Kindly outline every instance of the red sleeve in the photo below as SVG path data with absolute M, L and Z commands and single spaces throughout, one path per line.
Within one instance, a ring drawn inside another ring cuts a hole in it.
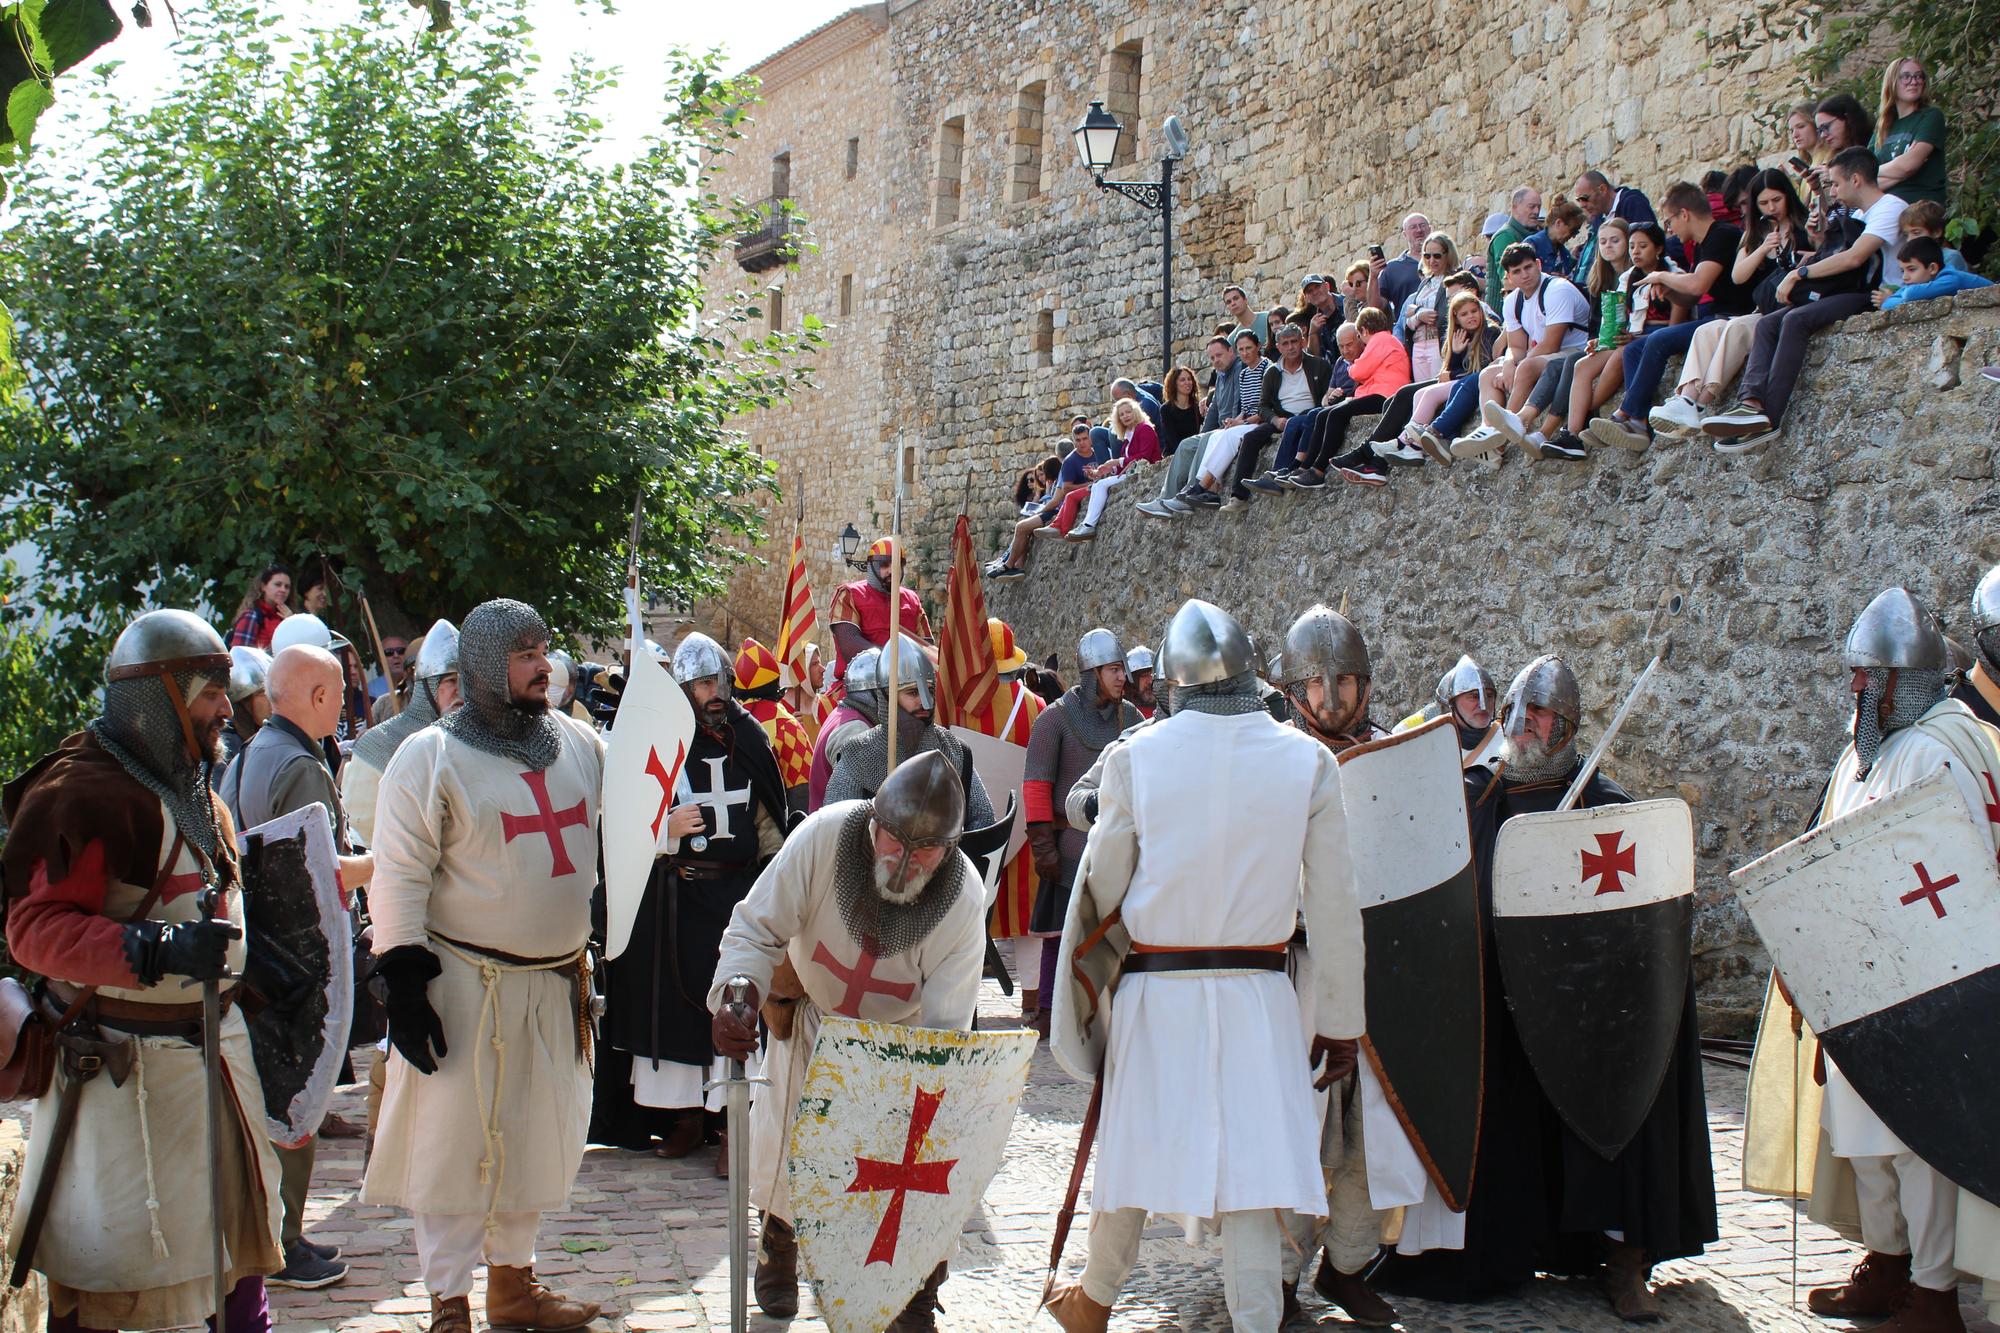
M 7 924 L 8 945 L 14 960 L 30 971 L 83 985 L 137 986 L 138 980 L 124 954 L 123 924 L 103 914 L 109 882 L 104 841 L 93 838 L 69 863 L 52 874 L 48 858 L 36 858 L 29 867 L 26 892 L 9 904 Z
M 1027 823 L 1053 823 L 1055 819 L 1053 801 L 1053 784 L 1047 781 L 1027 780 L 1023 784 L 1022 792 L 1024 813 Z
M 1126 452 L 1128 458 L 1149 462 L 1161 461 L 1163 457 L 1159 444 L 1157 432 L 1150 423 L 1141 422 L 1135 429 L 1132 441 Z

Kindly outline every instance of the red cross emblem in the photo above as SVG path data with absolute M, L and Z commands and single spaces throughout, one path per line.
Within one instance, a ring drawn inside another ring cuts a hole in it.
M 841 981 L 845 987 L 845 995 L 834 1011 L 845 1017 L 859 1018 L 859 1008 L 869 994 L 880 994 L 908 1002 L 915 994 L 915 985 L 911 983 L 893 983 L 873 980 L 877 960 L 865 946 L 859 949 L 856 963 L 852 968 L 841 965 L 822 941 L 815 945 L 812 961 L 821 966 Z
M 2000 825 L 2000 787 L 1996 787 L 1996 781 L 1992 772 L 1988 771 L 1980 775 L 1988 789 L 1990 799 L 1984 805 L 1986 816 L 1992 824 Z
M 530 770 L 520 774 L 535 797 L 537 812 L 532 815 L 501 814 L 504 843 L 511 843 L 518 835 L 541 834 L 547 838 L 552 856 L 552 876 L 559 877 L 575 873 L 575 867 L 568 855 L 562 834 L 564 827 L 587 825 L 586 801 L 581 799 L 572 807 L 559 812 L 552 808 L 545 772 Z
M 1636 845 L 1618 847 L 1623 838 L 1622 830 L 1606 834 L 1596 834 L 1597 851 L 1581 850 L 1582 880 L 1586 882 L 1596 877 L 1600 883 L 1593 896 L 1625 891 L 1619 874 L 1635 875 Z
M 1952 874 L 1940 880 L 1932 881 L 1923 863 L 1917 861 L 1913 866 L 1919 881 L 1919 886 L 1900 897 L 1899 902 L 1904 905 L 1910 905 L 1927 899 L 1937 918 L 1944 918 L 1947 914 L 1940 897 L 1942 890 L 1959 882 L 1959 876 Z
M 653 835 L 657 843 L 662 823 L 670 810 L 675 782 L 680 772 L 685 756 L 685 744 L 681 743 L 677 745 L 676 758 L 671 766 L 664 765 L 656 748 L 649 747 L 648 759 L 644 771 L 658 783 L 661 789 L 661 799 L 651 826 Z
M 906 1195 L 910 1191 L 943 1195 L 950 1193 L 949 1176 L 958 1159 L 923 1162 L 917 1161 L 945 1090 L 934 1091 L 917 1090 L 901 1161 L 889 1162 L 856 1157 L 856 1176 L 845 1192 L 893 1192 L 864 1264 L 893 1263 Z

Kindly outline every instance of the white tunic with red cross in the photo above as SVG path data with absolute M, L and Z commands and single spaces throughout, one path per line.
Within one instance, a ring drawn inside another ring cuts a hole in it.
M 591 1078 L 578 1043 L 574 973 L 495 960 L 494 953 L 528 961 L 573 956 L 589 939 L 591 896 L 598 881 L 597 826 L 604 745 L 593 728 L 556 714 L 564 735 L 560 756 L 545 771 L 477 749 L 433 726 L 400 746 L 382 778 L 376 818 L 376 876 L 368 891 L 377 956 L 401 945 L 421 945 L 438 956 L 442 970 L 426 992 L 444 1027 L 448 1051 L 435 1074 L 424 1076 L 392 1053 L 383 1108 L 363 1198 L 427 1213 L 523 1212 L 563 1207 L 582 1155 L 590 1108 Z
M 723 939 L 709 1007 L 719 1007 L 721 987 L 734 975 L 748 976 L 766 996 L 779 958 L 789 956 L 807 994 L 797 1007 L 792 1037 L 769 1042 L 763 1073 L 773 1082 L 753 1103 L 750 1190 L 752 1205 L 788 1219 L 791 1215 L 785 1165 L 793 1115 L 823 1013 L 929 1028 L 970 1030 L 985 960 L 984 897 L 974 868 L 959 853 L 963 888 L 955 903 L 925 938 L 900 954 L 878 959 L 863 948 L 844 922 L 835 888 L 842 826 L 862 802 L 839 802 L 817 811 L 795 830 L 736 909 Z

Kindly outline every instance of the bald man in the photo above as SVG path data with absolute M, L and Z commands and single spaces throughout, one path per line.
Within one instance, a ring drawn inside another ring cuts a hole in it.
M 321 742 L 334 733 L 343 712 L 344 670 L 338 658 L 323 648 L 301 644 L 283 648 L 272 660 L 265 685 L 273 715 L 244 748 L 224 778 L 221 795 L 242 831 L 316 803 L 326 809 L 339 858 L 343 896 L 366 883 L 374 871 L 372 855 L 344 855 L 349 845 L 345 815 Z M 336 1247 L 319 1245 L 303 1237 L 303 1213 L 317 1147 L 316 1137 L 295 1148 L 277 1148 L 282 1174 L 284 1268 L 266 1280 L 270 1286 L 318 1289 L 342 1281 L 348 1273 Z M 353 947 L 350 939 L 329 941 L 329 948 L 345 951 Z

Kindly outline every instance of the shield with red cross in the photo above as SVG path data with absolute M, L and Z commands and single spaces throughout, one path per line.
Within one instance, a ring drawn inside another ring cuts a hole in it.
M 600 816 L 606 900 L 606 957 L 613 960 L 624 952 L 641 905 L 655 858 L 666 847 L 666 821 L 695 731 L 695 717 L 684 692 L 655 657 L 643 647 L 633 654 L 605 757 Z
M 946 1261 L 1001 1162 L 1037 1039 L 1033 1031 L 965 1032 L 927 1029 L 827 1016 L 820 1028 L 801 1094 L 790 1145 L 789 1182 L 801 1259 L 831 1333 L 879 1333 L 898 1316 L 937 1266 Z
M 1679 1035 L 1690 969 L 1694 866 L 1691 812 L 1685 802 L 1670 798 L 1514 816 L 1501 826 L 1492 859 L 1492 917 L 1504 992 L 1525 1053 L 1552 1105 L 1575 1134 L 1607 1160 L 1618 1155 L 1638 1131 L 1659 1092 Z
M 1994 1129 L 1993 1033 L 2000 1030 L 2000 874 L 1983 810 L 1972 810 L 1949 772 L 1940 770 L 1817 827 L 1731 874 L 1737 893 L 1825 1053 L 1884 1124 L 1918 1156 L 1957 1184 L 2000 1205 L 2000 1139 Z

